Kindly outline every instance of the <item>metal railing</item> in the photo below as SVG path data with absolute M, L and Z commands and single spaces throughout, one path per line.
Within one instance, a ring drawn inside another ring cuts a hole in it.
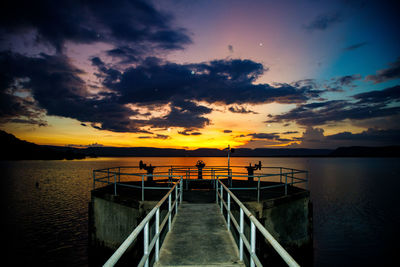
M 172 184 L 172 182 L 182 178 L 185 182 L 186 189 L 188 189 L 190 183 L 192 182 L 208 180 L 213 183 L 214 189 L 218 179 L 226 178 L 229 182 L 228 185 L 231 190 L 255 190 L 257 194 L 257 201 L 260 202 L 261 191 L 280 187 L 284 188 L 284 194 L 287 195 L 289 186 L 297 184 L 304 184 L 305 189 L 308 190 L 308 172 L 303 170 L 299 170 L 291 168 L 279 167 L 261 167 L 261 173 L 250 175 L 244 172 L 234 171 L 247 166 L 233 166 L 229 169 L 222 166 L 213 166 L 202 168 L 202 179 L 196 179 L 193 177 L 198 177 L 198 169 L 192 166 L 157 166 L 157 168 L 165 170 L 152 174 L 140 173 L 138 167 L 125 166 L 121 167 L 115 167 L 96 170 L 93 171 L 93 189 L 96 189 L 96 183 L 113 184 L 114 188 L 114 195 L 117 195 L 117 186 L 141 189 L 142 193 L 142 201 L 144 201 L 145 190 L 150 189 L 160 190 L 169 188 Z M 232 180 L 245 180 L 251 179 L 257 182 L 257 185 L 252 187 L 233 187 Z M 156 182 L 161 182 L 168 183 L 169 187 L 151 186 L 146 186 L 145 181 L 150 177 Z M 121 176 L 125 177 L 128 176 L 142 184 L 137 185 L 121 182 Z M 266 181 L 275 181 L 277 184 L 262 185 Z
M 137 238 L 139 234 L 143 231 L 144 240 L 143 249 L 143 256 L 138 265 L 148 267 L 149 265 L 149 255 L 155 247 L 155 261 L 157 262 L 159 259 L 160 239 L 160 235 L 168 221 L 168 231 L 172 230 L 171 229 L 172 214 L 175 209 L 175 215 L 178 210 L 178 202 L 182 203 L 183 181 L 181 178 L 178 182 L 174 182 L 174 185 L 168 192 L 156 205 L 141 222 L 131 233 L 103 266 L 107 267 L 114 266 L 130 246 Z M 160 208 L 168 197 L 168 211 L 160 225 Z M 149 232 L 149 222 L 155 215 L 155 233 L 152 239 L 149 240 L 150 233 Z M 175 198 L 172 203 L 172 193 L 175 192 Z
M 145 191 L 149 189 L 156 190 L 168 190 L 172 185 L 174 181 L 180 180 L 184 177 L 181 175 L 177 175 L 165 174 L 162 172 L 155 174 L 150 174 L 125 172 L 121 172 L 121 169 L 126 168 L 132 168 L 137 169 L 137 167 L 113 167 L 111 168 L 101 169 L 97 170 L 93 170 L 93 189 L 97 188 L 96 187 L 96 182 L 106 184 L 113 184 L 114 191 L 114 195 L 117 195 L 117 186 L 141 189 L 142 194 L 142 201 L 144 201 Z M 168 183 L 168 187 L 154 186 L 146 186 L 144 181 L 151 177 L 156 182 L 162 181 Z M 121 181 L 121 176 L 126 176 L 135 177 L 137 181 L 141 181 L 141 185 L 129 184 Z M 163 178 L 165 179 L 158 179 Z
M 218 180 L 216 187 L 216 202 L 219 202 L 221 207 L 221 213 L 223 214 L 224 210 L 222 209 L 225 207 L 227 216 L 226 219 L 228 231 L 230 230 L 231 220 L 237 231 L 239 236 L 239 252 L 240 260 L 243 261 L 243 244 L 250 254 L 250 267 L 259 266 L 263 266 L 256 254 L 256 228 L 265 237 L 275 250 L 287 264 L 289 266 L 300 266 L 278 242 L 255 217 L 243 204 L 228 188 L 227 186 L 223 184 L 221 180 Z M 231 208 L 231 197 L 240 208 L 240 218 L 238 223 L 232 213 Z M 244 233 L 244 214 L 249 218 L 251 227 L 250 238 L 250 242 Z M 227 193 L 227 201 L 225 201 L 223 197 L 225 190 Z
M 228 179 L 229 190 L 257 190 L 257 202 L 260 202 L 260 197 L 262 190 L 283 187 L 284 189 L 284 195 L 287 195 L 289 186 L 292 186 L 296 184 L 305 184 L 305 189 L 308 190 L 308 173 L 307 171 L 292 169 L 281 167 L 264 167 L 262 168 L 276 169 L 280 169 L 280 173 L 262 174 L 256 174 L 250 176 L 242 173 L 240 174 L 234 173 L 226 175 L 217 175 L 215 181 L 216 184 L 220 178 L 224 178 Z M 253 179 L 258 182 L 256 187 L 233 187 L 232 181 L 236 179 L 233 178 L 237 178 L 237 180 L 242 180 L 245 178 L 249 178 Z M 271 185 L 262 186 L 261 183 L 267 179 L 270 179 L 275 177 L 279 177 L 279 183 Z M 295 175 L 302 174 L 306 177 L 301 178 L 297 176 Z

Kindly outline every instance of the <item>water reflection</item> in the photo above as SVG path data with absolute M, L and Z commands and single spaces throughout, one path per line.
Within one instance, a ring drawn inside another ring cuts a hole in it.
M 87 212 L 92 184 L 92 170 L 114 166 L 138 166 L 140 160 L 153 165 L 195 165 L 198 160 L 202 160 L 209 166 L 214 165 L 225 166 L 228 158 L 199 158 L 181 157 L 179 158 L 103 158 L 68 161 L 32 161 L 0 162 L 1 173 L 2 203 L 6 218 L 2 223 L 3 235 L 8 246 L 5 253 L 10 261 L 11 265 L 30 265 L 87 266 Z M 310 171 L 310 188 L 314 209 L 314 241 L 316 266 L 357 265 L 382 265 L 394 258 L 394 247 L 391 247 L 399 233 L 400 216 L 396 204 L 399 200 L 398 189 L 400 185 L 400 159 L 348 158 L 344 159 L 336 158 L 231 158 L 231 166 L 247 166 L 261 161 L 263 166 L 279 166 Z

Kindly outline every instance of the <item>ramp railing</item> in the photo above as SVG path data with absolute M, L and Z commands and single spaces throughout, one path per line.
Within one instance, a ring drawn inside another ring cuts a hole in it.
M 228 230 L 230 230 L 231 220 L 235 227 L 239 237 L 239 253 L 240 259 L 242 262 L 244 253 L 243 248 L 245 247 L 248 251 L 250 255 L 250 267 L 259 266 L 263 266 L 256 254 L 256 230 L 258 230 L 268 241 L 275 250 L 287 264 L 289 266 L 294 267 L 299 265 L 268 231 L 242 203 L 228 188 L 221 180 L 218 180 L 216 187 L 216 203 L 220 205 L 222 215 L 224 212 L 223 208 L 226 208 L 226 221 Z M 231 199 L 233 199 L 240 208 L 240 217 L 239 222 L 237 222 L 231 211 Z M 244 215 L 246 215 L 250 221 L 250 240 L 248 240 L 244 232 Z M 227 195 L 227 201 L 224 200 L 224 190 Z
M 182 177 L 178 182 L 174 182 L 174 185 L 168 192 L 147 215 L 141 222 L 131 233 L 103 266 L 109 267 L 114 266 L 131 245 L 143 230 L 144 243 L 143 246 L 143 255 L 138 265 L 148 267 L 149 265 L 149 256 L 153 249 L 155 249 L 155 261 L 157 262 L 159 259 L 160 239 L 160 235 L 167 223 L 168 223 L 168 231 L 170 231 L 173 212 L 175 209 L 175 215 L 178 210 L 178 203 L 182 203 L 183 182 Z M 168 198 L 168 211 L 162 222 L 160 224 L 160 209 L 161 207 Z M 151 221 L 155 215 L 155 233 L 152 239 L 150 241 L 149 225 L 150 219 Z M 175 195 L 173 202 L 172 200 L 172 196 Z

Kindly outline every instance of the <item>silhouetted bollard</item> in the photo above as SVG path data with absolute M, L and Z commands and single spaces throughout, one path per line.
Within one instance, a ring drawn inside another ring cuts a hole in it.
M 152 166 L 151 163 L 148 167 L 147 165 L 142 162 L 144 161 L 140 161 L 139 166 L 140 169 L 143 169 L 147 171 L 147 181 L 151 182 L 152 180 L 153 182 L 153 172 L 156 167 Z
M 250 166 L 244 167 L 247 169 L 248 173 L 248 180 L 249 182 L 253 182 L 254 180 L 254 170 L 261 170 L 261 162 L 260 160 L 258 165 L 256 164 L 253 166 L 252 167 L 250 162 L 249 165 Z
M 206 165 L 202 160 L 198 160 L 196 165 L 195 165 L 198 169 L 198 179 L 202 179 L 202 170 L 205 166 Z

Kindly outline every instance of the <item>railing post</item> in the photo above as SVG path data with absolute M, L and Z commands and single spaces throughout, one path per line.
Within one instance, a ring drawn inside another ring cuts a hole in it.
M 242 208 L 240 208 L 240 231 L 239 235 L 240 239 L 239 243 L 239 247 L 240 261 L 243 261 L 243 242 L 242 235 L 240 235 L 244 233 L 244 213 Z
M 107 181 L 109 185 L 110 172 L 109 174 L 109 167 L 107 170 Z
M 291 184 L 293 185 L 294 179 L 294 170 L 292 168 L 292 180 Z
M 159 222 L 160 208 L 157 208 L 156 214 L 155 231 L 155 235 L 158 235 L 159 233 Z M 155 261 L 158 262 L 159 258 L 159 237 L 157 237 L 155 249 Z
M 180 203 L 182 203 L 183 195 L 183 178 L 181 175 L 180 184 Z
M 218 206 L 218 180 L 216 180 L 216 186 L 215 188 L 216 192 L 216 203 Z
M 282 167 L 280 167 L 280 183 L 282 183 Z
M 227 227 L 229 231 L 230 229 L 230 203 L 231 205 L 230 200 L 230 195 L 228 191 L 227 194 Z
M 178 205 L 178 187 L 176 184 L 175 189 L 175 214 L 177 213 Z
M 145 225 L 144 230 L 144 255 L 148 255 L 149 253 L 148 249 L 149 241 L 149 223 L 148 221 Z M 149 260 L 147 259 L 144 266 L 147 267 L 149 266 Z
M 142 175 L 142 201 L 144 201 L 144 175 Z
M 118 167 L 118 182 L 120 182 L 120 174 L 121 170 L 120 169 L 122 168 Z
M 257 191 L 257 202 L 260 202 L 260 176 L 258 176 L 258 180 Z
M 255 266 L 254 259 L 253 261 L 252 254 L 255 254 L 256 235 L 255 226 L 252 220 L 251 223 L 251 244 L 250 261 L 250 266 L 253 267 Z
M 186 190 L 188 190 L 188 186 L 190 178 L 190 170 L 188 167 L 188 170 L 186 172 Z
M 287 173 L 285 173 L 285 195 L 287 195 Z
M 96 177 L 95 179 L 96 174 L 95 176 L 95 171 L 93 171 L 93 190 L 95 189 Z
M 171 229 L 171 194 L 169 194 L 168 199 L 168 209 L 169 213 L 168 224 L 168 231 L 172 230 Z
M 221 202 L 221 212 L 223 215 L 223 200 L 224 202 L 223 197 L 223 186 L 222 184 L 220 188 Z
M 309 177 L 308 172 L 309 171 L 306 171 L 306 190 L 309 190 L 309 182 L 308 175 Z
M 118 195 L 117 194 L 117 186 L 116 179 L 116 175 L 114 172 L 114 196 Z

